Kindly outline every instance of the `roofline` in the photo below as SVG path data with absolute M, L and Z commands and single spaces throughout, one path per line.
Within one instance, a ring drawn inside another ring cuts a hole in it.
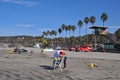
M 98 26 L 93 26 L 88 28 L 93 29 L 98 29 L 96 28 L 104 29 L 108 29 L 108 27 Z

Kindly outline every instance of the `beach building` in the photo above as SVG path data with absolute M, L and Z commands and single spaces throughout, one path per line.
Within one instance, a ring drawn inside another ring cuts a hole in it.
M 95 26 L 91 26 L 93 27 L 90 27 L 90 29 L 94 29 L 95 35 L 105 35 L 108 40 L 108 42 L 106 43 L 104 43 L 104 48 L 109 51 L 120 50 L 120 45 L 117 40 L 117 38 L 115 34 L 110 33 L 107 31 L 108 27 Z

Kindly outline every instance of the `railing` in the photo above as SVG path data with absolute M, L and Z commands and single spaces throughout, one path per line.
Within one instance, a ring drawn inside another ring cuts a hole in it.
M 112 43 L 116 45 L 117 44 L 118 44 L 117 38 L 115 34 L 107 33 L 106 35 Z

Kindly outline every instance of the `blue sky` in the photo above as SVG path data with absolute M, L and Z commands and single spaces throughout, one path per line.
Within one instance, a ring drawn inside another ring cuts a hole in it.
M 120 28 L 120 9 L 119 11 L 120 5 L 120 0 L 0 0 L 0 36 L 9 36 L 24 35 L 37 36 L 41 36 L 43 31 L 52 30 L 56 30 L 57 32 L 59 27 L 60 28 L 62 24 L 69 25 L 75 25 L 77 30 L 76 29 L 75 35 L 77 36 L 79 32 L 78 31 L 79 28 L 77 24 L 79 20 L 81 20 L 83 21 L 85 17 L 89 17 L 94 16 L 96 17 L 96 21 L 94 25 L 102 26 L 102 21 L 100 18 L 101 14 L 104 12 L 108 15 L 108 19 L 105 23 L 105 26 L 109 27 L 108 31 L 113 33 L 114 32 L 119 28 Z M 80 34 L 85 35 L 85 25 L 84 23 L 81 29 L 82 30 Z M 92 30 L 89 30 L 88 33 L 92 33 Z M 90 22 L 87 26 L 91 26 Z

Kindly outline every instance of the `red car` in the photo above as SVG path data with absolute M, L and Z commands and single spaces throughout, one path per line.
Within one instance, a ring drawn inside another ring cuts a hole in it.
M 77 49 L 75 47 L 71 47 L 70 49 L 69 47 L 69 51 L 75 51 Z
M 91 52 L 92 50 L 92 48 L 87 46 L 79 46 L 81 47 L 77 47 L 76 50 L 76 51 L 87 52 Z

